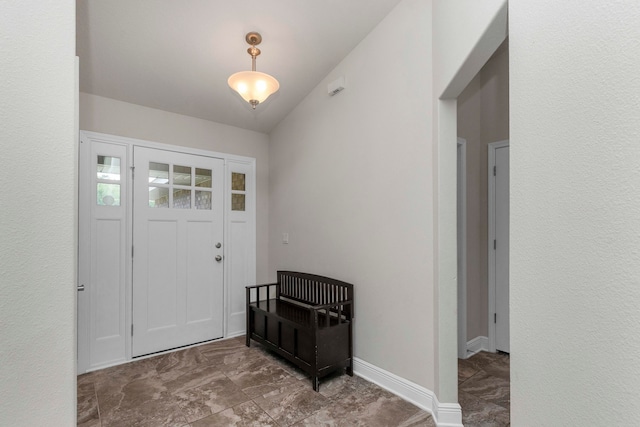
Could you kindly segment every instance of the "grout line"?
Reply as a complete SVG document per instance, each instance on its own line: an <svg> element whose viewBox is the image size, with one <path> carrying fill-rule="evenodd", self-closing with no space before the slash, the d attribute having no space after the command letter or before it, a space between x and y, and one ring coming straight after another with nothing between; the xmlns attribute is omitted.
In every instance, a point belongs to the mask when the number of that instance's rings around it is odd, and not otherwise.
<svg viewBox="0 0 640 427"><path fill-rule="evenodd" d="M98 420L100 427L102 427L102 421L100 413L100 407L97 392L97 388L95 380L92 381L94 391L94 395L96 403L96 407L98 414Z"/></svg>

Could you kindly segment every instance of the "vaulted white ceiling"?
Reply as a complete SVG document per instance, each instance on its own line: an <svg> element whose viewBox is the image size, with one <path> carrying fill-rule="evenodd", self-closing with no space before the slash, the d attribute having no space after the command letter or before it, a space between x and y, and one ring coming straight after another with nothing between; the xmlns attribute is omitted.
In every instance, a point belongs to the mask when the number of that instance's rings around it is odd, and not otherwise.
<svg viewBox="0 0 640 427"><path fill-rule="evenodd" d="M268 132L288 114L393 8L401 0L107 0L77 0L77 53L80 58L80 91L92 94L262 132ZM227 86L227 78L234 72L251 69L251 59L246 50L245 34L255 30L264 37L260 47L262 53L257 59L257 70L273 75L280 81L280 90L254 110Z"/></svg>

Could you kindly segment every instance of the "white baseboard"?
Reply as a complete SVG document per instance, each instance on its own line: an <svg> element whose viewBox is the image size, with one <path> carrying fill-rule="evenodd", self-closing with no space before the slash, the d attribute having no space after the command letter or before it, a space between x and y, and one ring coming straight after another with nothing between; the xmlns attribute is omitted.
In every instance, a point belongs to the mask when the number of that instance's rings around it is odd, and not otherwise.
<svg viewBox="0 0 640 427"><path fill-rule="evenodd" d="M433 391L405 379L358 358L354 358L354 373L359 376L391 392L421 408L431 413L437 426L440 427L462 427L462 414L460 405L456 403L440 403Z"/></svg>
<svg viewBox="0 0 640 427"><path fill-rule="evenodd" d="M226 337L223 339L227 339L234 338L240 336L246 335L246 329L243 329L238 331L232 332L228 332Z"/></svg>
<svg viewBox="0 0 640 427"><path fill-rule="evenodd" d="M479 336L467 342L467 358L481 351L489 351L489 341L488 337L484 336Z"/></svg>

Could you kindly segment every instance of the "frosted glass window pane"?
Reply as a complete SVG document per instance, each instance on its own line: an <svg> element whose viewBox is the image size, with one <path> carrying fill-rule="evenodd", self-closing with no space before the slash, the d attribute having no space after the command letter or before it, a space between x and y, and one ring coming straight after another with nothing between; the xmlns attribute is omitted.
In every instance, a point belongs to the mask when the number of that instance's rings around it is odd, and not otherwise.
<svg viewBox="0 0 640 427"><path fill-rule="evenodd" d="M97 155L97 178L103 180L111 180L120 181L120 157L103 156Z"/></svg>
<svg viewBox="0 0 640 427"><path fill-rule="evenodd" d="M208 191L201 191L195 190L195 203L196 209L211 210L212 208L212 192Z"/></svg>
<svg viewBox="0 0 640 427"><path fill-rule="evenodd" d="M180 209L191 209L191 190L182 189L174 188L173 191L173 207Z"/></svg>
<svg viewBox="0 0 640 427"><path fill-rule="evenodd" d="M173 184L178 185L191 186L191 167L186 166L174 165L173 168L174 173L173 176Z"/></svg>
<svg viewBox="0 0 640 427"><path fill-rule="evenodd" d="M245 211L245 195L243 194L232 194L232 210L235 211Z"/></svg>
<svg viewBox="0 0 640 427"><path fill-rule="evenodd" d="M169 189L160 187L149 187L149 207L162 208L169 208Z"/></svg>
<svg viewBox="0 0 640 427"><path fill-rule="evenodd" d="M212 184L212 171L208 169L204 169L196 168L195 187L202 187L211 188Z"/></svg>
<svg viewBox="0 0 640 427"><path fill-rule="evenodd" d="M120 206L120 184L97 183L97 205L102 206Z"/></svg>
<svg viewBox="0 0 640 427"><path fill-rule="evenodd" d="M166 184L169 182L169 165L161 163L149 162L149 177L148 179L149 183L153 183Z"/></svg>
<svg viewBox="0 0 640 427"><path fill-rule="evenodd" d="M239 191L245 191L245 175L246 174L233 172L232 175L232 190Z"/></svg>

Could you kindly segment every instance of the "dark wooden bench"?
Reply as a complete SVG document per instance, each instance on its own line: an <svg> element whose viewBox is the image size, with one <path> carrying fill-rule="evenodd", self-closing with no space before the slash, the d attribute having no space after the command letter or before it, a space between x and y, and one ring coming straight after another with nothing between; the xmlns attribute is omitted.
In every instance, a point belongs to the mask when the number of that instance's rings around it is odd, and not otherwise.
<svg viewBox="0 0 640 427"><path fill-rule="evenodd" d="M285 271L278 271L276 283L246 287L246 345L249 346L252 339L289 360L311 376L314 391L319 391L319 379L332 372L345 368L348 375L353 376L352 326L353 318L353 285L335 279L304 273Z"/></svg>

